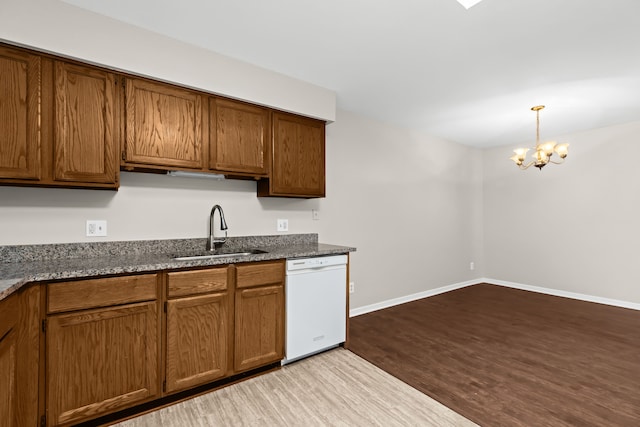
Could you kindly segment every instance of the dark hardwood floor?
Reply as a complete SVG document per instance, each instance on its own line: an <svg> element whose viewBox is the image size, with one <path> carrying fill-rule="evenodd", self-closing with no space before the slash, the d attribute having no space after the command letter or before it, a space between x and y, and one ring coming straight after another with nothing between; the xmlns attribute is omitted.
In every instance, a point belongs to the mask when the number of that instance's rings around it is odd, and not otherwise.
<svg viewBox="0 0 640 427"><path fill-rule="evenodd" d="M350 350L471 420L483 426L595 426L640 426L640 312L626 309L485 284L479 284L356 317L350 319Z"/></svg>

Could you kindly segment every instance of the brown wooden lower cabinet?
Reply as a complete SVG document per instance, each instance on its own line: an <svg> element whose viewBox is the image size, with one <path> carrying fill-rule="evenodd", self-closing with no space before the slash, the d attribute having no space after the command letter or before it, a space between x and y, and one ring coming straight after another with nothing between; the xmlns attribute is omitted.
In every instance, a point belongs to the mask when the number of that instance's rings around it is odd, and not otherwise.
<svg viewBox="0 0 640 427"><path fill-rule="evenodd" d="M230 303L229 290L231 269L227 266L194 270L167 272L166 277L167 286L166 321L166 380L165 393L172 393L210 382L228 375L232 333L230 317Z"/></svg>
<svg viewBox="0 0 640 427"><path fill-rule="evenodd" d="M16 296L13 296L0 304L0 413L3 419L8 422L10 426L17 425L17 385L18 381L17 374L17 362L18 358L17 349L17 341L18 337L17 324L17 318L18 312L15 304Z"/></svg>
<svg viewBox="0 0 640 427"><path fill-rule="evenodd" d="M276 363L284 358L284 260L278 260L175 271L94 278L44 284L33 284L0 302L0 426L67 426L88 421L224 378Z"/></svg>
<svg viewBox="0 0 640 427"><path fill-rule="evenodd" d="M48 426L73 424L84 421L160 397L160 330L161 319L158 307L158 292L159 274L141 274L116 277L108 277L47 284L46 351L46 422Z"/></svg>
<svg viewBox="0 0 640 427"><path fill-rule="evenodd" d="M235 334L235 361L234 366L236 371L240 372L281 360L284 356L284 291L283 284L244 289L236 291Z"/></svg>
<svg viewBox="0 0 640 427"><path fill-rule="evenodd" d="M265 262L245 264L237 266L237 289L235 297L235 335L234 368L236 372L246 371L253 368L282 360L284 356L284 292L285 266L284 262Z"/></svg>
<svg viewBox="0 0 640 427"><path fill-rule="evenodd" d="M229 334L228 319L228 297L226 293L211 294L183 298L167 301L167 348L166 371L166 392L170 393L210 382L220 378L227 374L228 367L227 358Z"/></svg>
<svg viewBox="0 0 640 427"><path fill-rule="evenodd" d="M38 422L39 413L38 400L39 352L39 324L40 290L39 286L32 286L15 294L0 302L0 425L10 427L35 426Z"/></svg>
<svg viewBox="0 0 640 427"><path fill-rule="evenodd" d="M51 426L75 423L134 405L159 396L158 377L158 321L156 301L152 301L50 316L47 323L46 341L47 353L47 424Z"/></svg>

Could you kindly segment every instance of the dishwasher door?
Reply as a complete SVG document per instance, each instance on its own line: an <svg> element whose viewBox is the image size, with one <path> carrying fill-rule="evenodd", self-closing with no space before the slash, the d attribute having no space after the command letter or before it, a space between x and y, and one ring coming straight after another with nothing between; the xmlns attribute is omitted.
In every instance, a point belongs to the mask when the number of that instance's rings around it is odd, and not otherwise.
<svg viewBox="0 0 640 427"><path fill-rule="evenodd" d="M347 289L346 280L346 271L347 255L291 260L287 261L286 287L285 291L286 303L286 356L283 362L285 364L309 355L337 346L345 341L346 335L346 295Z"/></svg>

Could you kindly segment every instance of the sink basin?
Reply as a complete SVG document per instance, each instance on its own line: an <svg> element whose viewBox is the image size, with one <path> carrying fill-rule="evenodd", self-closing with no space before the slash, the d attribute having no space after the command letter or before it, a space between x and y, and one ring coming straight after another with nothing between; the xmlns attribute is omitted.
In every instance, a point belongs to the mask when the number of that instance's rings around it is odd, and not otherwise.
<svg viewBox="0 0 640 427"><path fill-rule="evenodd" d="M256 249L247 249L249 250L228 251L224 252L204 253L194 255L176 256L171 259L178 261L201 260L221 258L230 257L247 256L257 254L262 254L267 253L267 251Z"/></svg>

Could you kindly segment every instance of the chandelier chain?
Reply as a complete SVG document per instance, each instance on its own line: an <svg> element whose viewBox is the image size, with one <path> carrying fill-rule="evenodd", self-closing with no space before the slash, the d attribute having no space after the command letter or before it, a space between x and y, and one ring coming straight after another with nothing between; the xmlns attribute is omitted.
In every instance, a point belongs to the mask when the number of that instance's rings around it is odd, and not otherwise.
<svg viewBox="0 0 640 427"><path fill-rule="evenodd" d="M538 109L536 109L536 146L540 145L539 144L540 139L539 126L539 114L540 110Z"/></svg>

